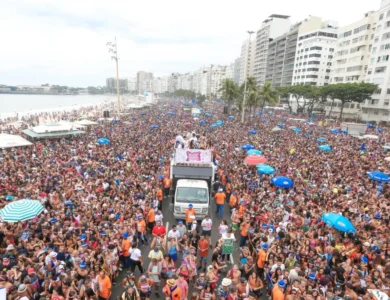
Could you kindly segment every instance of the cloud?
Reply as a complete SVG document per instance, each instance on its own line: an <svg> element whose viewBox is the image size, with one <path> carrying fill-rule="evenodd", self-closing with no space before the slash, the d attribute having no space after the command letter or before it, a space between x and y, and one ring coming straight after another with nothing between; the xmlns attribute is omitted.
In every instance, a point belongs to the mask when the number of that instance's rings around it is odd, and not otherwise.
<svg viewBox="0 0 390 300"><path fill-rule="evenodd" d="M257 30L266 17L274 13L291 15L292 22L299 21L311 14L320 16L326 19L337 19L342 26L360 19L366 11L379 8L379 3L357 3L351 0L319 2L306 0L292 1L284 0L264 3L256 0L231 1L211 0L199 0L195 2L172 0L161 1L107 0L18 0L1 0L0 5L0 28L2 44L0 48L0 83L13 84L40 84L46 82L76 86L103 85L106 77L115 76L115 64L110 58L106 44L116 36L118 41L118 53L120 58L119 71L121 77L134 76L138 70L151 71L158 75L169 74L173 72L189 72L210 64L228 64L239 56L242 42L246 37L246 30Z"/></svg>

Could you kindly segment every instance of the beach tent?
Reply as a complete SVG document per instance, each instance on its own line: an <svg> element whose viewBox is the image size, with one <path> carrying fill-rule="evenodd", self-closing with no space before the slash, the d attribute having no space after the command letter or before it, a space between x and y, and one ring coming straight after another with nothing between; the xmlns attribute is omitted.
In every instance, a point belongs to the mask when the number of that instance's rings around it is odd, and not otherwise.
<svg viewBox="0 0 390 300"><path fill-rule="evenodd" d="M6 148L19 147L28 146L32 145L32 143L22 137L18 135L0 134L0 148Z"/></svg>
<svg viewBox="0 0 390 300"><path fill-rule="evenodd" d="M75 123L79 124L80 125L87 126L92 125L96 125L99 123L85 119L84 120L76 121Z"/></svg>

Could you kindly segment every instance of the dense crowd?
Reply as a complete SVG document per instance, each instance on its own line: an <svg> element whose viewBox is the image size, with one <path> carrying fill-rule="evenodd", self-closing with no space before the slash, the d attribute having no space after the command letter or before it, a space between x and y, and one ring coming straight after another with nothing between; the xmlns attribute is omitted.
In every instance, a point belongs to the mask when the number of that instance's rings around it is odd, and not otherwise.
<svg viewBox="0 0 390 300"><path fill-rule="evenodd" d="M371 299L374 295L367 290L378 290L390 295L389 187L369 179L366 172L379 170L389 174L389 167L383 147L388 132L377 133L379 140L363 141L342 133L334 134L329 130L341 124L319 118L310 122L295 121L288 112L272 112L249 117L244 125L237 120L229 120L218 104L205 108L212 116L199 116L208 123L204 126L188 112L184 111L181 103L166 101L152 109L133 112L114 122L102 122L87 129L85 135L60 139L46 139L37 141L30 147L4 150L0 156L0 203L1 207L19 199L37 199L45 206L44 213L23 223L0 223L0 287L7 291L8 299L30 300L35 299L113 299L115 295L124 300L134 300L164 297L168 299L235 300L272 298L277 300L288 299ZM218 168L214 200L218 215L210 210L210 216L199 222L192 222L193 208L189 206L186 219L178 222L169 229L165 228L162 207L168 200L164 199L173 183L169 178L169 165L177 135L185 137L192 132L196 132L196 143L184 143L184 147L211 149ZM77 112L47 113L22 117L27 125L35 125L43 120L73 120L86 113L92 120L100 117L102 109L85 108ZM276 170L274 175L259 175L255 167L243 164L246 153L240 147L245 144L253 144ZM354 234L341 232L327 225L321 217L324 212L338 212L351 220L356 229ZM270 177L283 174L293 180L294 186L288 189L277 188L270 183ZM223 250L227 239L235 239L236 264L230 264L231 258ZM325 137L333 152L321 152L317 149L319 137ZM2 133L18 134L23 127L1 124ZM141 258L144 245L151 246L146 262ZM208 126L218 119L224 120L224 125L212 129ZM99 145L95 142L101 137L109 139L110 145ZM282 131L271 131L279 123L285 123ZM294 133L288 126L299 126L301 133ZM229 212L230 219L224 219L224 209ZM250 134L250 129L256 129L258 134ZM168 109L176 114L167 115Z"/></svg>

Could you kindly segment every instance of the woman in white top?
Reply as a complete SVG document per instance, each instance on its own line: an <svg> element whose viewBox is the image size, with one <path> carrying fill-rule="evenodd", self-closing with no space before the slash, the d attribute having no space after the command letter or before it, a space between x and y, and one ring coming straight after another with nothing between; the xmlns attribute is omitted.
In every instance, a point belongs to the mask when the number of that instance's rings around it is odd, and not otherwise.
<svg viewBox="0 0 390 300"><path fill-rule="evenodd" d="M218 228L219 232L219 233L221 236L227 232L228 227L227 222L226 220L222 220L221 223Z"/></svg>

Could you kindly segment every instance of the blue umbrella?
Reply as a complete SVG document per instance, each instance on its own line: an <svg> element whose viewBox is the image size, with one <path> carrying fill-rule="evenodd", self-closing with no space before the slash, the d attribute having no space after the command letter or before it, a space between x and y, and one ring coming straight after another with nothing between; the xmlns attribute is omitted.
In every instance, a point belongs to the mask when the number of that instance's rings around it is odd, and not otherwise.
<svg viewBox="0 0 390 300"><path fill-rule="evenodd" d="M373 123L367 122L366 125L367 126L370 128L374 128L376 126L372 124Z"/></svg>
<svg viewBox="0 0 390 300"><path fill-rule="evenodd" d="M206 111L205 116L210 117L212 116L212 114L207 112Z"/></svg>
<svg viewBox="0 0 390 300"><path fill-rule="evenodd" d="M296 133L301 133L301 130L299 128L295 128L292 130Z"/></svg>
<svg viewBox="0 0 390 300"><path fill-rule="evenodd" d="M252 129L252 130L249 131L251 135L252 134L257 134L257 130Z"/></svg>
<svg viewBox="0 0 390 300"><path fill-rule="evenodd" d="M99 138L97 141L97 143L101 145L105 145L110 144L110 141L106 138Z"/></svg>
<svg viewBox="0 0 390 300"><path fill-rule="evenodd" d="M196 113L191 114L194 116L192 117L199 117L199 115L200 114Z"/></svg>
<svg viewBox="0 0 390 300"><path fill-rule="evenodd" d="M381 128L376 128L376 130L378 133L382 133L383 131L383 129Z"/></svg>
<svg viewBox="0 0 390 300"><path fill-rule="evenodd" d="M262 164L257 167L257 169L258 173L263 174L273 174L275 173L275 169L274 168L270 166L265 164Z"/></svg>
<svg viewBox="0 0 390 300"><path fill-rule="evenodd" d="M219 126L218 124L214 123L210 125L210 128L215 128Z"/></svg>
<svg viewBox="0 0 390 300"><path fill-rule="evenodd" d="M206 121L202 120L201 119L199 123L201 124L199 125L205 125L206 123Z"/></svg>
<svg viewBox="0 0 390 300"><path fill-rule="evenodd" d="M230 116L229 115L228 120L233 121L234 120L234 116Z"/></svg>
<svg viewBox="0 0 390 300"><path fill-rule="evenodd" d="M220 126L223 126L224 124L225 123L221 120L217 120L216 124Z"/></svg>
<svg viewBox="0 0 390 300"><path fill-rule="evenodd" d="M192 103L195 104L196 103L196 99L192 99Z"/></svg>
<svg viewBox="0 0 390 300"><path fill-rule="evenodd" d="M43 205L37 200L24 199L8 203L4 208L0 210L0 216L3 222L14 222L25 221L33 218L39 215L44 209Z"/></svg>
<svg viewBox="0 0 390 300"><path fill-rule="evenodd" d="M142 112L141 115L146 115L146 112Z"/></svg>
<svg viewBox="0 0 390 300"><path fill-rule="evenodd" d="M153 125L152 124L151 129L157 129L160 127L157 125Z"/></svg>
<svg viewBox="0 0 390 300"><path fill-rule="evenodd" d="M271 183L276 186L282 188L288 188L293 187L294 183L290 178L282 176L277 176L270 179Z"/></svg>
<svg viewBox="0 0 390 300"><path fill-rule="evenodd" d="M340 130L338 129L331 129L331 132L334 133L340 133Z"/></svg>
<svg viewBox="0 0 390 300"><path fill-rule="evenodd" d="M254 154L258 155L262 155L262 152L260 150L254 149L250 149L252 150L248 150L246 153L247 156L250 155Z"/></svg>
<svg viewBox="0 0 390 300"><path fill-rule="evenodd" d="M373 171L368 173L369 178L375 181L382 182L390 182L390 176L384 173L376 171Z"/></svg>
<svg viewBox="0 0 390 300"><path fill-rule="evenodd" d="M354 227L348 218L339 214L335 213L323 213L322 218L326 224L333 227L338 230L344 232L349 232L353 233L356 231Z"/></svg>
<svg viewBox="0 0 390 300"><path fill-rule="evenodd" d="M169 111L167 114L171 116L176 116L176 113Z"/></svg>
<svg viewBox="0 0 390 300"><path fill-rule="evenodd" d="M346 130L340 130L340 132L344 134L348 134L348 131Z"/></svg>
<svg viewBox="0 0 390 300"><path fill-rule="evenodd" d="M326 139L322 137L320 137L316 140L319 142L326 142Z"/></svg>
<svg viewBox="0 0 390 300"><path fill-rule="evenodd" d="M245 150L250 150L256 148L254 146L249 144L246 144L240 147L242 148L240 149Z"/></svg>
<svg viewBox="0 0 390 300"><path fill-rule="evenodd" d="M322 145L318 146L318 149L322 151L331 152L332 150L332 148L328 145Z"/></svg>
<svg viewBox="0 0 390 300"><path fill-rule="evenodd" d="M262 119L261 122L267 123L270 122L266 119Z"/></svg>
<svg viewBox="0 0 390 300"><path fill-rule="evenodd" d="M276 125L279 127L284 127L285 125L286 124L280 123Z"/></svg>

